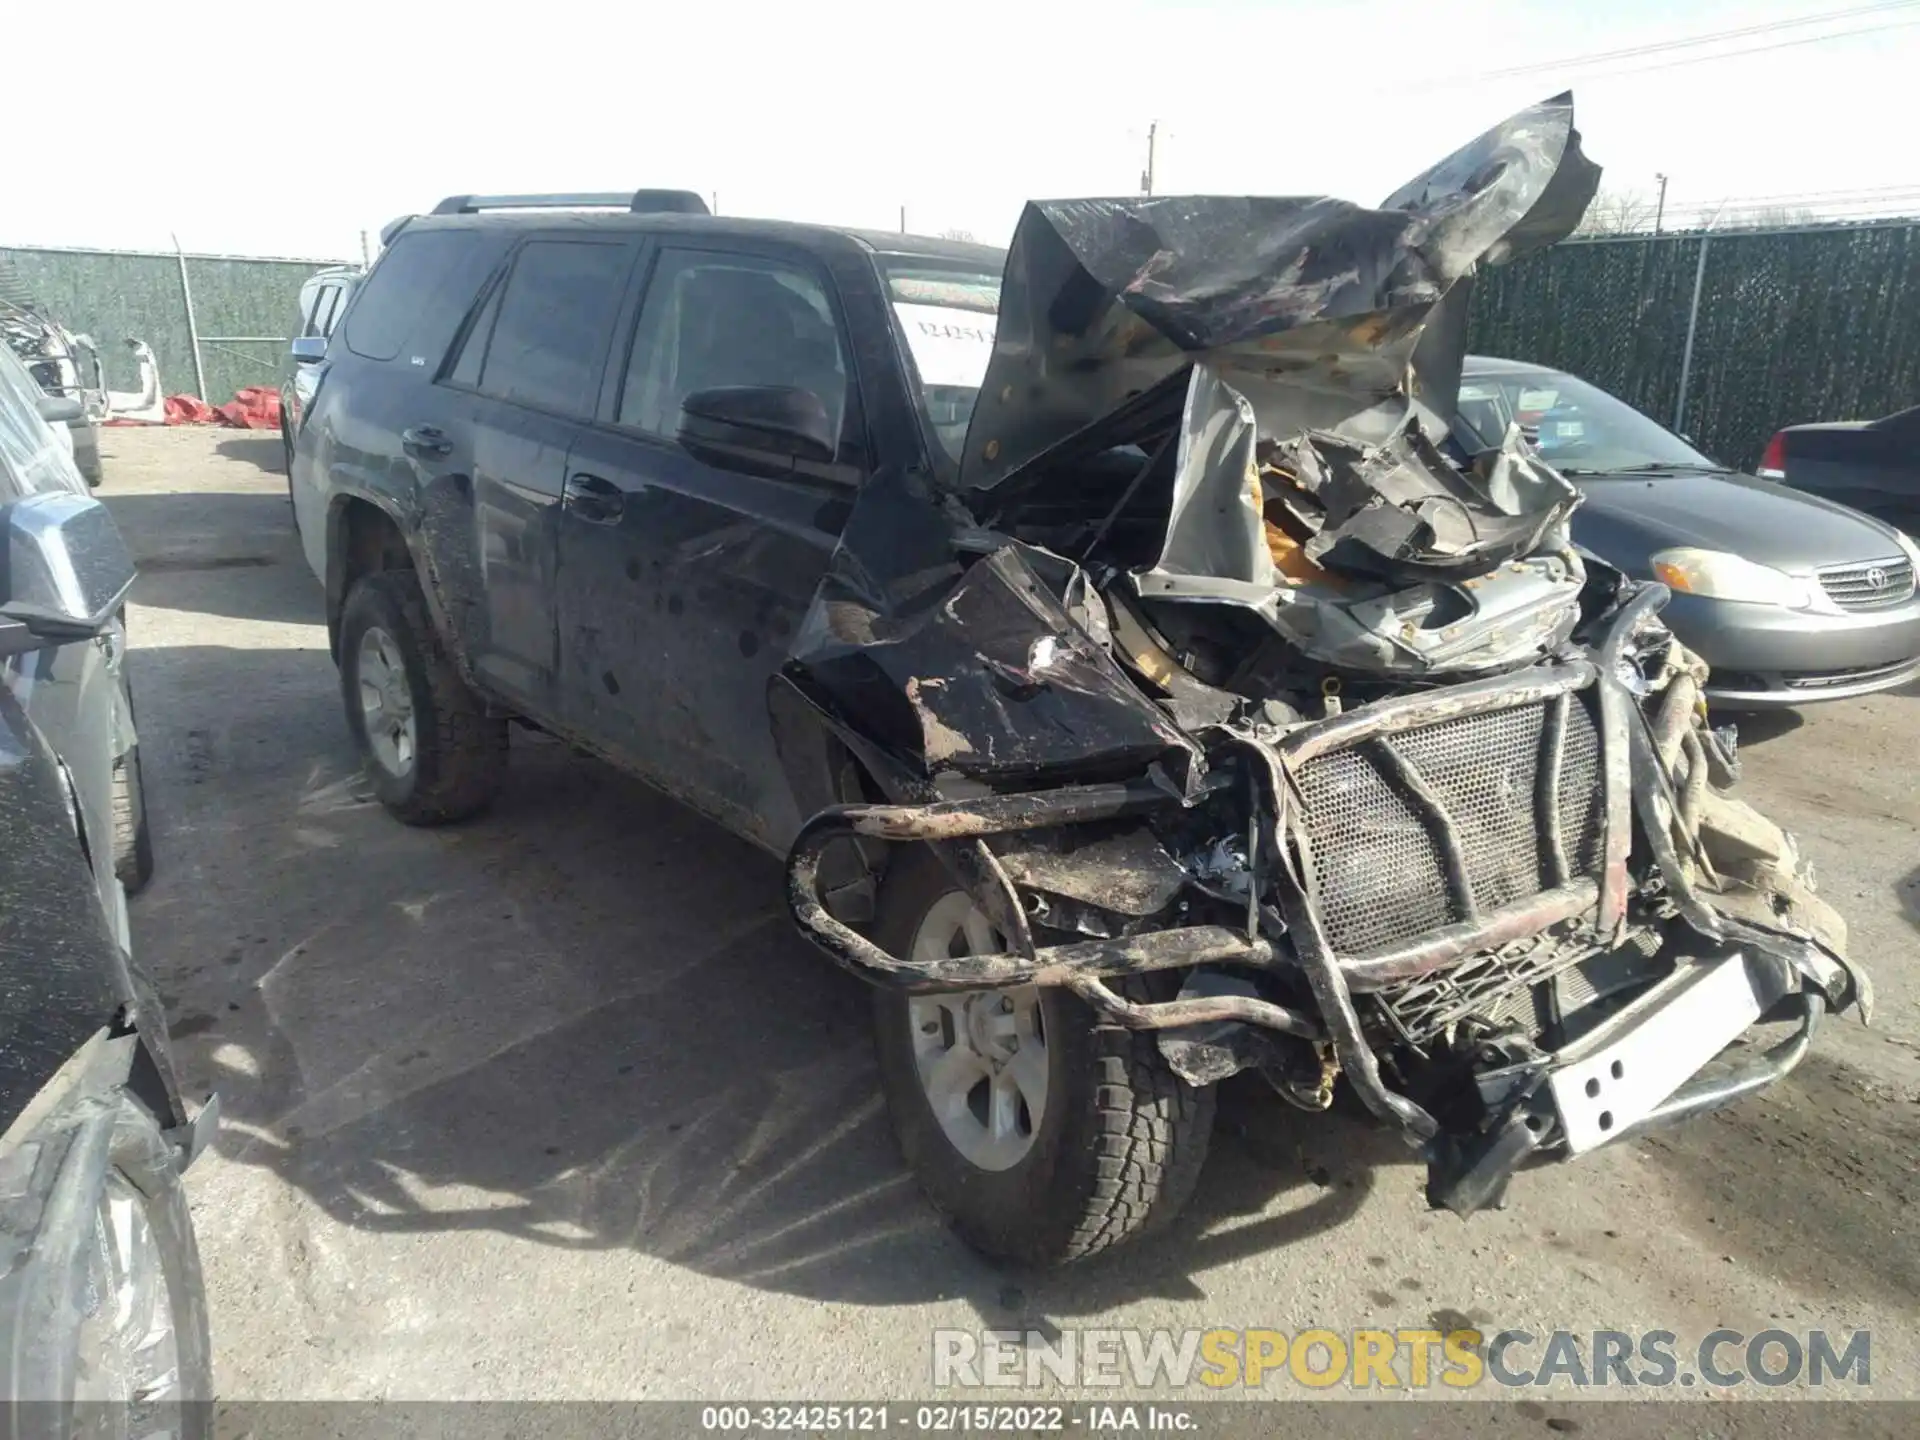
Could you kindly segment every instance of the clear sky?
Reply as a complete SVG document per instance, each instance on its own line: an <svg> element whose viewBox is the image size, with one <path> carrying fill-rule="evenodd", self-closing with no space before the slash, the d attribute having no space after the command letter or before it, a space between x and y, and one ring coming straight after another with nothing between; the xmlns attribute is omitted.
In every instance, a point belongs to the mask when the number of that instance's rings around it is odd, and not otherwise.
<svg viewBox="0 0 1920 1440"><path fill-rule="evenodd" d="M1249 0L1177 4L1167 0L965 0L938 6L846 0L618 5L607 0L335 0L255 6L99 0L75 8L13 0L3 30L14 79L12 142L0 195L0 243L167 248L236 253L355 257L362 232L453 192L678 187L716 194L722 212L895 228L904 204L910 230L1004 241L1026 197L1136 193L1150 121L1160 122L1159 192L1330 193L1369 203L1506 113L1571 86L1588 153L1606 167L1606 188L1649 192L1665 170L1673 209L1738 198L1920 185L1920 5L1868 0ZM1844 10L1853 16L1720 41L1704 51L1780 46L1711 63L1671 64L1703 50L1664 50L1585 67L1551 62ZM1854 38L1781 46L1816 35L1894 25ZM39 84L20 83L26 56L43 56Z"/></svg>

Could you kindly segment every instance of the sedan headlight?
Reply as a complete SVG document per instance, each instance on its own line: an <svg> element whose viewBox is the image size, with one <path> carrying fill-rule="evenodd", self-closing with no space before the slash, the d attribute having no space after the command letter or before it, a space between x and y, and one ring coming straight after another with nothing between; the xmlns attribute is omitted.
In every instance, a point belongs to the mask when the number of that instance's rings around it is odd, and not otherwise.
<svg viewBox="0 0 1920 1440"><path fill-rule="evenodd" d="M1651 558L1654 576L1675 591L1709 598L1779 606L1796 609L1809 607L1815 600L1808 581L1730 553L1689 547L1681 547L1659 551Z"/></svg>

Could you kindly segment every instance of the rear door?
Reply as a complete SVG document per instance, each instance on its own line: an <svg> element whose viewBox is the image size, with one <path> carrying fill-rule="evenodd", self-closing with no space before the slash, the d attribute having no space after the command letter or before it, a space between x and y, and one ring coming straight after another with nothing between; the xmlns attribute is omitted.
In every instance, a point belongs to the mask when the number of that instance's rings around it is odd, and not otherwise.
<svg viewBox="0 0 1920 1440"><path fill-rule="evenodd" d="M650 275L622 330L597 424L581 432L568 458L567 500L560 519L559 628L566 721L579 732L730 827L774 848L784 845L800 822L770 736L766 684L784 660L843 525L869 452L841 306L827 271L802 249L770 242L720 241L698 247L666 244L650 257ZM781 476L709 463L675 441L681 401L694 390L730 385L795 385L819 395L841 438L836 462Z"/></svg>
<svg viewBox="0 0 1920 1440"><path fill-rule="evenodd" d="M534 716L557 714L555 620L558 510L569 448L581 424L593 416L615 320L638 246L633 236L536 235L519 244L477 308L439 383L451 393L450 424L414 426L401 439L416 465L444 472L467 492L447 514L471 535L429 535L434 554L458 558L470 573L443 577L444 590L465 613L448 617L465 640L474 670L487 686Z"/></svg>

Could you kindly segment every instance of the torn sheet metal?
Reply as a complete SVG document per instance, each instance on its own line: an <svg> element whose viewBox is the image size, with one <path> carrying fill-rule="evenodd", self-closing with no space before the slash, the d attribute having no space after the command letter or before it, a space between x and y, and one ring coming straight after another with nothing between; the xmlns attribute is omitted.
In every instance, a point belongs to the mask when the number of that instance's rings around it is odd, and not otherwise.
<svg viewBox="0 0 1920 1440"><path fill-rule="evenodd" d="M927 774L996 781L1026 775L1144 766L1171 751L1195 752L1194 743L1129 679L1107 651L1106 608L1075 566L1034 547L970 532L914 475L875 476L864 488L793 649L808 689L900 760ZM989 551L964 570L959 558L974 543Z"/></svg>
<svg viewBox="0 0 1920 1440"><path fill-rule="evenodd" d="M1375 442L1400 431L1411 406L1403 382L1429 312L1481 260L1496 263L1563 238L1577 223L1598 184L1599 171L1580 151L1570 95L1561 95L1511 117L1411 181L1375 210L1325 197L1143 197L1032 202L1016 228L1003 283L995 349L970 426L960 471L962 488L988 488L1185 365L1205 360L1250 397L1271 437L1320 428Z"/></svg>
<svg viewBox="0 0 1920 1440"><path fill-rule="evenodd" d="M1515 115L1417 178L1375 211L1332 200L1184 198L1057 202L1028 206L1007 262L997 343L960 467L964 494L1017 494L1100 445L1135 444L1137 398L1184 384L1171 495L1159 557L1133 576L1142 599L1236 605L1256 611L1308 658L1342 669L1407 677L1484 672L1545 654L1572 631L1583 573L1565 528L1579 495L1516 435L1468 471L1442 454L1464 343L1463 306L1450 298L1474 267L1552 242L1572 230L1597 184L1598 169L1582 156L1565 95Z"/></svg>
<svg viewBox="0 0 1920 1440"><path fill-rule="evenodd" d="M1575 625L1584 571L1569 542L1566 523L1579 494L1537 457L1516 430L1479 471L1454 468L1412 420L1380 444L1366 444L1331 431L1308 431L1283 442L1263 443L1254 405L1208 364L1191 371L1164 549L1156 565L1133 578L1142 598L1232 604L1255 610L1306 656L1342 669L1389 674L1467 674L1521 662L1560 645Z"/></svg>

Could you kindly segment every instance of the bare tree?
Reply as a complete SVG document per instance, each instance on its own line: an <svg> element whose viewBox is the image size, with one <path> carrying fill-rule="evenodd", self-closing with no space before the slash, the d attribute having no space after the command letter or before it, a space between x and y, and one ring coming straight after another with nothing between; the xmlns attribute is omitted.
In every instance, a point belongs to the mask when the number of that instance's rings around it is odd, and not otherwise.
<svg viewBox="0 0 1920 1440"><path fill-rule="evenodd" d="M1575 232L1581 234L1623 234L1651 228L1657 208L1655 202L1645 195L1635 192L1611 191L1603 189L1596 194Z"/></svg>
<svg viewBox="0 0 1920 1440"><path fill-rule="evenodd" d="M942 230L939 234L941 238L954 241L973 242L977 239L971 230L958 227L951 227Z"/></svg>

